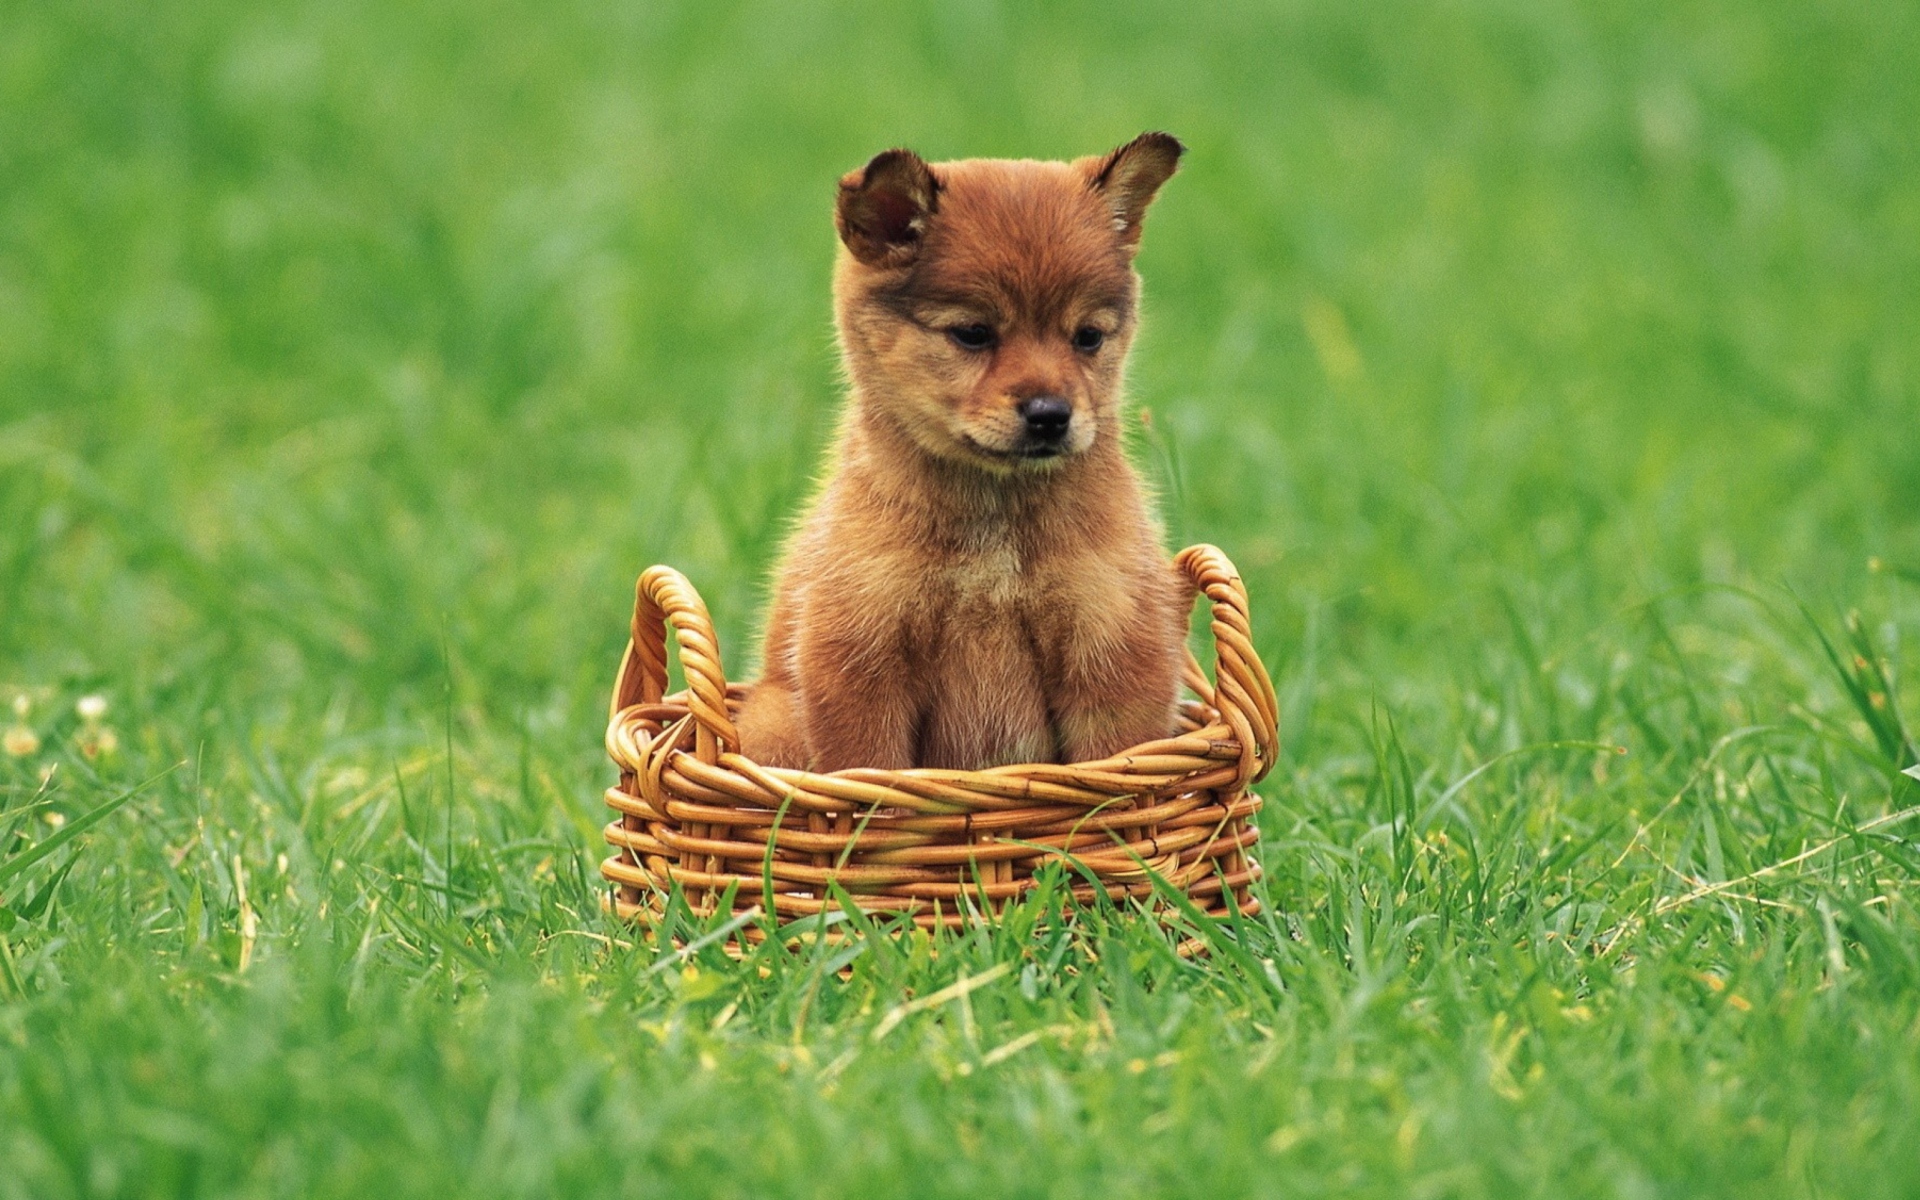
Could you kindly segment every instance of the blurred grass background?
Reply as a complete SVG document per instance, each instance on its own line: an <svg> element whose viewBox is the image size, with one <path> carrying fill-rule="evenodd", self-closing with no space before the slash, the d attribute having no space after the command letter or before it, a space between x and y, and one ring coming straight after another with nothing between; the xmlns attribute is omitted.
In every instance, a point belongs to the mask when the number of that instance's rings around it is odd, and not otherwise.
<svg viewBox="0 0 1920 1200"><path fill-rule="evenodd" d="M0 696L22 696L1 768L0 852L20 861L93 806L180 762L91 835L0 879L0 1196L514 1194L620 1187L700 1194L1912 1195L1920 1186L1920 969L1907 808L1919 803L1901 645L1920 633L1920 13L1903 3L993 5L0 3ZM1173 543L1215 541L1239 562L1283 699L1285 764L1266 785L1270 923L1240 933L1251 954L1179 964L1140 921L895 951L871 938L843 983L812 952L682 973L595 912L600 726L639 568L671 561L703 588L735 674L746 675L765 569L830 437L838 396L827 299L833 181L877 150L1059 158L1104 150L1149 127L1175 131L1192 151L1154 209L1140 262L1149 300L1131 385ZM1006 976L876 1042L891 1005L1005 963ZM1628 755L1531 749L1567 738L1626 746Z"/></svg>

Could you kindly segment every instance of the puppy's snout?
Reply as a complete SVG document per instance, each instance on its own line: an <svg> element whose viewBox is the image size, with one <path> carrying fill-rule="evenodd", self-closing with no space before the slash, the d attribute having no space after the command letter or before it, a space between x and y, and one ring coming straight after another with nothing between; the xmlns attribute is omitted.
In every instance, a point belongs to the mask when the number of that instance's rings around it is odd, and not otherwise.
<svg viewBox="0 0 1920 1200"><path fill-rule="evenodd" d="M1072 408L1068 400L1055 396L1037 396L1021 401L1016 408L1024 422L1027 434L1035 440L1043 442L1058 442L1066 436L1072 417Z"/></svg>

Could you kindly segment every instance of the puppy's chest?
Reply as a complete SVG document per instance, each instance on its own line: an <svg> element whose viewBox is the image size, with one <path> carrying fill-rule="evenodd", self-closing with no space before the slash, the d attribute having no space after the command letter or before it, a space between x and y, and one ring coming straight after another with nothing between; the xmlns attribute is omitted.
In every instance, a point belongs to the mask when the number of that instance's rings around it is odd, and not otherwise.
<svg viewBox="0 0 1920 1200"><path fill-rule="evenodd" d="M1019 609L1040 584L1034 565L1024 561L1019 548L1010 542L998 542L971 549L953 556L929 576L934 589L947 604L967 607Z"/></svg>
<svg viewBox="0 0 1920 1200"><path fill-rule="evenodd" d="M927 765L945 766L1045 759L1057 753L1048 719L1050 680L1057 677L1056 650L1035 619L1040 583L1032 566L1011 549L998 548L949 560L925 575L925 586L908 615L906 631L917 691L915 760Z"/></svg>
<svg viewBox="0 0 1920 1200"><path fill-rule="evenodd" d="M1068 555L1028 556L1011 544L999 543L950 557L924 575L908 610L908 628L920 650L939 656L934 673L970 669L969 660L1010 655L1038 666L1072 654L1074 645L1087 639L1104 640L1126 600L1112 575L1089 557Z"/></svg>

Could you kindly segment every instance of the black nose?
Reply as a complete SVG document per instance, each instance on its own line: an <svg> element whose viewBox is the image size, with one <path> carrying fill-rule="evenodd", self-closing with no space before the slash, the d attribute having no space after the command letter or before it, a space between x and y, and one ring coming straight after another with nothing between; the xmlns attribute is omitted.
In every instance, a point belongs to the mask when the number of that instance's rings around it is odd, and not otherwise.
<svg viewBox="0 0 1920 1200"><path fill-rule="evenodd" d="M1037 440L1052 442L1061 440L1066 435L1072 416L1072 407L1067 400L1054 396L1037 396L1020 402L1016 409L1025 422L1028 434Z"/></svg>

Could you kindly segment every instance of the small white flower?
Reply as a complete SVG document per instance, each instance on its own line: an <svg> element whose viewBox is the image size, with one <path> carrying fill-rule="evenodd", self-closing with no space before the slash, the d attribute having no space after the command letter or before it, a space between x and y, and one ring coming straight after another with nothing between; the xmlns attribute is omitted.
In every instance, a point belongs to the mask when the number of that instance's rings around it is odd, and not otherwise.
<svg viewBox="0 0 1920 1200"><path fill-rule="evenodd" d="M7 729L3 737L0 737L0 746L8 756L22 758L34 754L40 748L40 739L33 730L23 725L16 725Z"/></svg>
<svg viewBox="0 0 1920 1200"><path fill-rule="evenodd" d="M24 720L30 710L31 702L26 692L17 692L12 699L11 705L13 713L18 717Z"/></svg>
<svg viewBox="0 0 1920 1200"><path fill-rule="evenodd" d="M76 711L83 720L89 722L97 722L105 716L108 710L108 703L104 695L92 694L80 698L76 703Z"/></svg>

